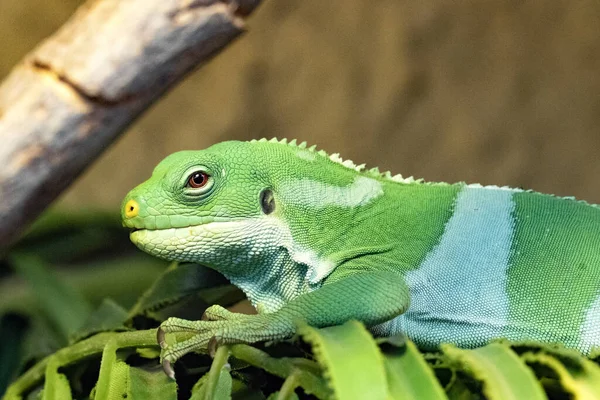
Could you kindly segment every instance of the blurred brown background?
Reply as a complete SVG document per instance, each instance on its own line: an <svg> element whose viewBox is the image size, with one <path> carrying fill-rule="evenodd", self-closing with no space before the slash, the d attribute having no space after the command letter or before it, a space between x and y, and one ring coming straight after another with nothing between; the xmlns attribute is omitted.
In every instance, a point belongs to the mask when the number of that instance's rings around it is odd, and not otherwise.
<svg viewBox="0 0 600 400"><path fill-rule="evenodd" d="M600 4L597 0L511 1L463 1L423 0L419 1L265 0L248 22L249 32L153 107L73 185L57 204L63 207L102 207L116 210L126 191L147 177L156 163L167 154L180 149L200 149L220 140L268 137L295 137L360 163L431 180L478 182L528 188L600 203ZM24 54L63 23L81 2L72 0L0 0L0 77L5 76Z"/></svg>

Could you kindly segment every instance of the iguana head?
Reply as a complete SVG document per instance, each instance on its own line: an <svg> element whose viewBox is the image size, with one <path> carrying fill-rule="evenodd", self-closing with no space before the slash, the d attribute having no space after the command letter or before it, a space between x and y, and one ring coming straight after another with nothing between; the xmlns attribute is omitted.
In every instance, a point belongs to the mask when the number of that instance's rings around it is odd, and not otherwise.
<svg viewBox="0 0 600 400"><path fill-rule="evenodd" d="M335 268L336 261L327 254L336 250L336 241L346 241L358 208L366 206L383 193L382 177L359 172L361 168L348 161L343 161L336 155L331 156L302 144L262 140L250 142L222 142L202 151L183 151L170 155L157 166L149 179L131 191L124 200L122 208L123 225L132 229L131 240L145 252L170 260L199 262L220 271L233 280L259 273L267 280L269 274L293 274L306 285L317 284Z"/></svg>
<svg viewBox="0 0 600 400"><path fill-rule="evenodd" d="M275 207L269 175L258 155L247 149L249 143L239 142L224 142L202 151L182 151L170 155L157 165L149 179L130 191L124 200L121 212L124 226L132 228L131 239L141 249L159 257L171 260L207 262L206 257L222 249L232 252L249 232L245 232L252 224L275 212Z"/></svg>

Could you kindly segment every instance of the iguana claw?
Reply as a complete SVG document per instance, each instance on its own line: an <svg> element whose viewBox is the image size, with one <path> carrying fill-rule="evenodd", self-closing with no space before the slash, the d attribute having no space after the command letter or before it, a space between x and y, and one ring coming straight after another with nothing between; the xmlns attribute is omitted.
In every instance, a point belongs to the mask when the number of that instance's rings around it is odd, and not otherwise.
<svg viewBox="0 0 600 400"><path fill-rule="evenodd" d="M167 359L163 359L162 364L163 370L166 375L173 380L175 380L175 372L172 366L170 361Z"/></svg>
<svg viewBox="0 0 600 400"><path fill-rule="evenodd" d="M166 340L166 335L163 329L159 326L157 330L157 341L161 348L164 349L168 347Z"/></svg>
<svg viewBox="0 0 600 400"><path fill-rule="evenodd" d="M218 340L215 335L209 340L208 345L208 351L211 358L214 358L217 349L219 345Z"/></svg>

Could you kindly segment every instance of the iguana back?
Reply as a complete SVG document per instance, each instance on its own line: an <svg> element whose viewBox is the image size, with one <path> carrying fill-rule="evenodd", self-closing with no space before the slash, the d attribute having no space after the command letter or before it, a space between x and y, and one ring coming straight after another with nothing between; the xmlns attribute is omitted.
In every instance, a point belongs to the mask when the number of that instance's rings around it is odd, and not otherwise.
<svg viewBox="0 0 600 400"><path fill-rule="evenodd" d="M450 215L443 223L443 231L434 243L429 243L416 267L406 271L405 278L411 294L411 304L406 313L380 327L395 331L403 331L424 347L434 347L441 342L453 342L465 347L477 346L499 337L515 340L533 340L562 343L586 353L600 345L600 208L580 201L514 189L461 185L451 186L458 189L448 208Z"/></svg>

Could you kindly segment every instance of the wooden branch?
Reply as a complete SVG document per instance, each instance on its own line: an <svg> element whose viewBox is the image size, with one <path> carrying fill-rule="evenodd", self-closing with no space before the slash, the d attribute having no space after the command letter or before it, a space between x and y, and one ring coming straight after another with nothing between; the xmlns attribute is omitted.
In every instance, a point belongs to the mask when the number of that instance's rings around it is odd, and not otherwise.
<svg viewBox="0 0 600 400"><path fill-rule="evenodd" d="M0 87L0 250L15 241L30 222L74 180L141 112L188 72L212 57L244 31L244 18L252 12L261 0L88 0L62 28L27 56L11 73ZM110 182L97 182L109 189Z"/></svg>

